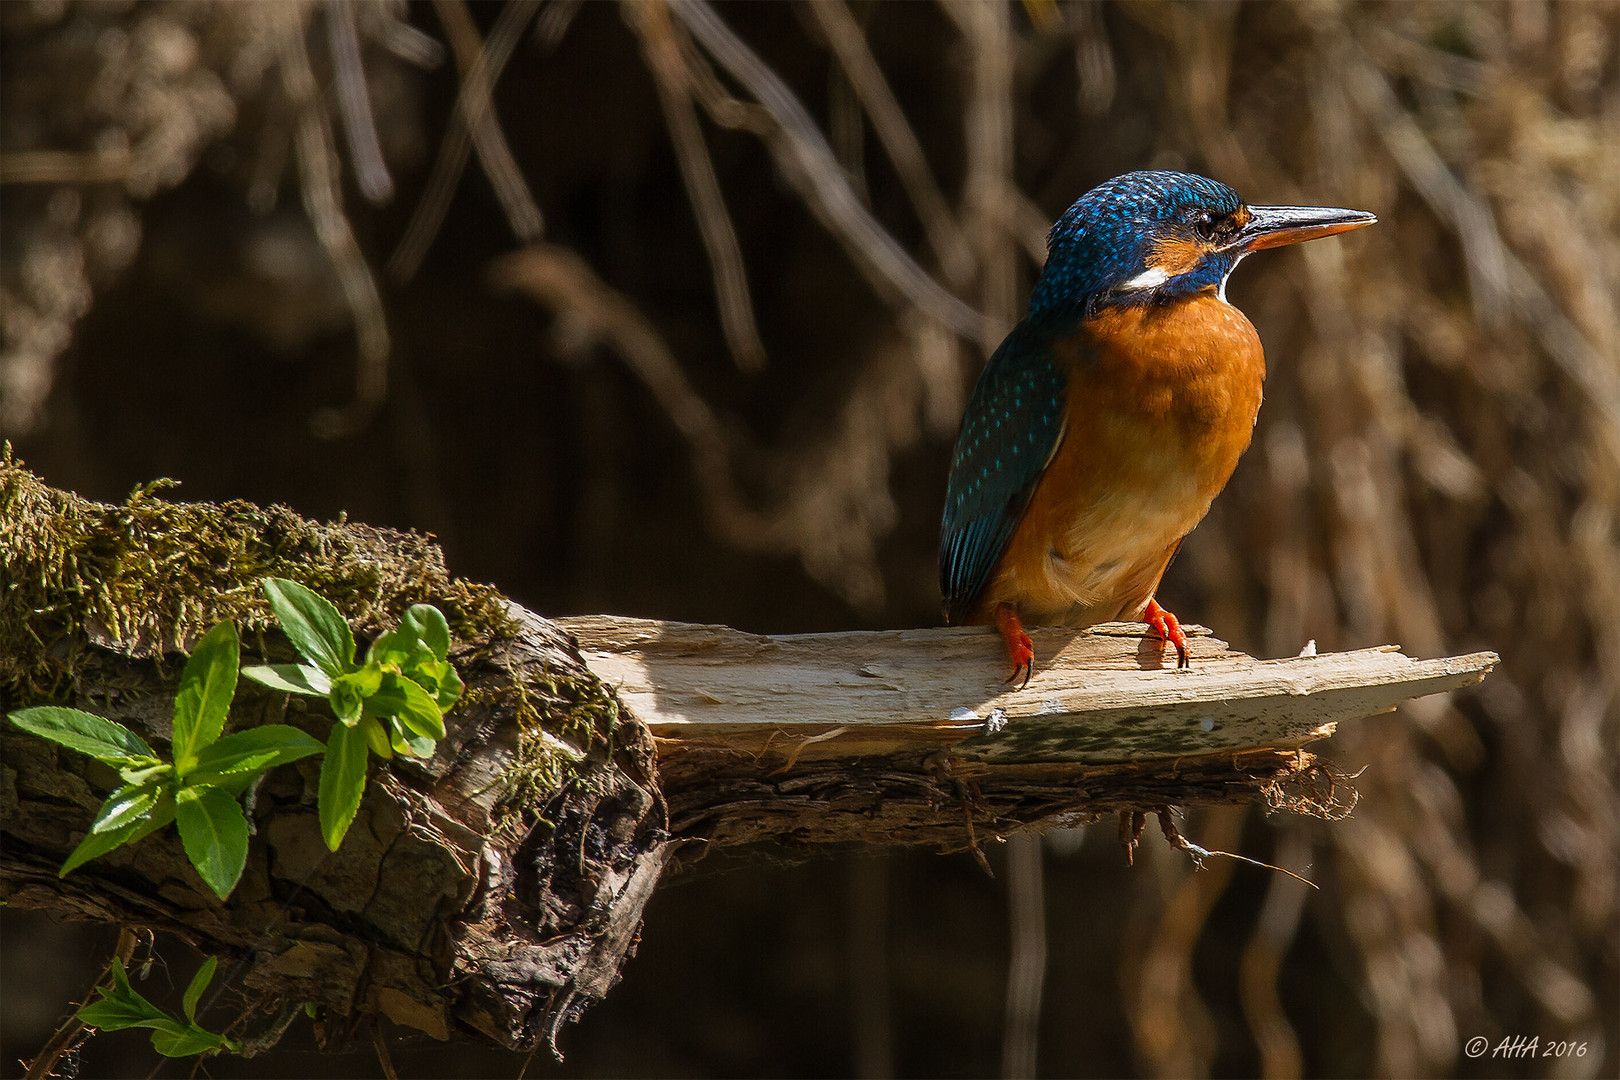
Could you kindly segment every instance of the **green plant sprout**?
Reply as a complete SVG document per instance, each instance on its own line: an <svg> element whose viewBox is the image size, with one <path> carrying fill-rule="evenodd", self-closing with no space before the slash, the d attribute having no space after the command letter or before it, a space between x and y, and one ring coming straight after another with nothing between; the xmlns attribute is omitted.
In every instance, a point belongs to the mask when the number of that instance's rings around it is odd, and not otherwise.
<svg viewBox="0 0 1620 1080"><path fill-rule="evenodd" d="M197 1006L217 967L217 957L207 958L186 989L183 999L184 1023L175 1018L132 988L122 960L115 957L110 966L114 986L96 988L102 999L87 1004L78 1010L77 1017L86 1025L108 1031L136 1028L152 1029L151 1044L157 1052L168 1057L186 1057L204 1053L222 1051L239 1054L242 1044L226 1036L209 1031L196 1023Z"/></svg>
<svg viewBox="0 0 1620 1080"><path fill-rule="evenodd" d="M188 858L206 884L223 900L232 891L245 866L249 827L238 798L269 769L323 751L320 741L290 725L264 725L221 736L237 683L239 643L235 624L225 621L211 628L196 645L183 670L173 712L172 760L164 761L145 740L119 723L76 709L43 705L14 711L8 717L19 728L88 755L117 770L123 783L102 804L87 835L59 869L63 877L84 863L175 822Z"/></svg>
<svg viewBox="0 0 1620 1080"><path fill-rule="evenodd" d="M464 684L447 658L450 638L447 620L437 608L426 604L411 606L398 627L379 636L358 665L351 627L328 601L289 579L265 578L261 583L282 629L308 663L240 667L240 642L234 622L219 622L200 639L185 664L174 704L170 760L164 760L141 736L115 721L65 706L36 706L10 712L9 718L18 728L93 757L118 771L122 784L101 805L86 836L59 869L62 877L91 860L176 822L188 860L219 898L226 899L245 868L250 825L238 800L267 770L324 751L317 803L326 846L336 851L357 812L365 788L368 755L430 757L445 733L443 715L460 697ZM183 996L183 1023L131 988L123 961L115 957L109 969L114 986L96 988L101 997L78 1010L77 1019L100 1030L150 1028L153 1049L169 1058L241 1050L241 1043L196 1024L197 1004L214 975L218 958L207 958ZM337 718L326 745L290 724L268 724L222 735L237 688L239 672L272 689L326 697Z"/></svg>
<svg viewBox="0 0 1620 1080"><path fill-rule="evenodd" d="M319 781L318 802L321 831L329 849L336 851L356 814L365 790L368 750L384 760L399 755L430 758L445 733L443 714L459 699L464 685L447 658L450 638L446 617L433 605L417 604L408 609L398 627L379 636L368 649L364 664L356 663L354 638L347 622L327 600L295 581L266 577L262 585L283 631L307 663L249 666L242 674L264 685L285 692L326 697L337 719L327 743Z"/></svg>

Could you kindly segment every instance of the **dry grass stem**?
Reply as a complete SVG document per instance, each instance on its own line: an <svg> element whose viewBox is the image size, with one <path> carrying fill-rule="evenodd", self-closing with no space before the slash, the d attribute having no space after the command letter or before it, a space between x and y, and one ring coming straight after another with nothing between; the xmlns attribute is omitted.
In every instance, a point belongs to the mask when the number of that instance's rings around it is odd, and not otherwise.
<svg viewBox="0 0 1620 1080"><path fill-rule="evenodd" d="M714 59L744 86L775 121L780 136L767 142L780 169L822 223L842 240L854 260L878 285L890 287L966 337L991 346L999 337L979 313L952 295L922 269L905 249L874 219L849 184L824 136L791 90L702 0L672 0L671 8Z"/></svg>
<svg viewBox="0 0 1620 1080"><path fill-rule="evenodd" d="M393 181L383 157L367 86L353 6L346 0L327 0L323 8L333 66L334 87L357 185L368 200L378 204L388 202L394 191Z"/></svg>
<svg viewBox="0 0 1620 1080"><path fill-rule="evenodd" d="M491 91L516 47L537 5L526 0L503 8L487 46L483 44L465 4L455 0L435 0L434 9L450 41L462 82L457 110L444 133L437 156L415 211L387 264L388 274L401 282L413 277L440 229L472 149L477 145L481 162L501 198L514 234L525 240L537 239L543 230L543 220L512 157L493 114Z"/></svg>
<svg viewBox="0 0 1620 1080"><path fill-rule="evenodd" d="M959 289L965 286L973 273L974 260L962 230L941 190L915 132L905 115L845 0L817 0L808 7L862 106L899 177L924 228L946 280Z"/></svg>
<svg viewBox="0 0 1620 1080"><path fill-rule="evenodd" d="M355 326L358 357L354 400L345 407L320 411L312 420L315 433L326 438L337 438L360 430L377 411L386 393L390 337L380 295L369 264L361 252L343 208L336 146L306 49L305 9L288 4L268 9L281 31L280 68L283 88L295 112L295 146L304 205L319 242L331 260Z"/></svg>
<svg viewBox="0 0 1620 1080"><path fill-rule="evenodd" d="M626 7L626 18L642 38L644 53L658 89L666 123L711 266L724 334L735 362L743 371L756 371L765 366L766 354L755 321L747 276L738 242L692 100L689 74L669 23L667 8L657 2Z"/></svg>

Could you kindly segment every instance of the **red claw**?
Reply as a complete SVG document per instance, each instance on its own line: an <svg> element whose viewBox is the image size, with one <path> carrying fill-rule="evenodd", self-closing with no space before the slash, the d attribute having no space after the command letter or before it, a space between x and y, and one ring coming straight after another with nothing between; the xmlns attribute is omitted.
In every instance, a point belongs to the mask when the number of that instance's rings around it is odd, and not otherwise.
<svg viewBox="0 0 1620 1080"><path fill-rule="evenodd" d="M997 626L1004 640L1013 669L1011 674L1005 681L1011 683L1023 673L1020 689L1026 686L1032 674L1034 655L1033 642L1021 625L1014 604L1004 602L997 605L995 617Z"/></svg>
<svg viewBox="0 0 1620 1080"><path fill-rule="evenodd" d="M1150 600L1144 612L1143 619L1148 625L1165 642L1174 646L1178 654L1178 668L1190 668L1188 640L1178 618L1173 614L1159 605L1156 600Z"/></svg>

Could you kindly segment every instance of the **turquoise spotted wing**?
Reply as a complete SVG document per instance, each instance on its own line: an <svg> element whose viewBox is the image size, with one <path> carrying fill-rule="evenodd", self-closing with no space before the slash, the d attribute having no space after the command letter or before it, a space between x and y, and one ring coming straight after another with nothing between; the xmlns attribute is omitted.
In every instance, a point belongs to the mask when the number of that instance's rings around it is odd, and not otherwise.
<svg viewBox="0 0 1620 1080"><path fill-rule="evenodd" d="M967 616L1005 549L1062 435L1066 378L1054 355L1051 338L1021 322L990 358L968 402L952 462L943 515L939 567L947 621L955 623Z"/></svg>

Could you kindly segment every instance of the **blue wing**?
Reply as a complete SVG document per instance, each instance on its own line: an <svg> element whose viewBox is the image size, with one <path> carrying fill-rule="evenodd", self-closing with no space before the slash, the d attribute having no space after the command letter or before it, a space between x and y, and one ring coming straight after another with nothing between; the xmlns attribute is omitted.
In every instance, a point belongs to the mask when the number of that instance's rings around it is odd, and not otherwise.
<svg viewBox="0 0 1620 1080"><path fill-rule="evenodd" d="M1055 357L1051 337L1020 323L990 358L970 398L953 457L942 522L940 577L947 621L954 623L966 616L1005 549L1062 434L1066 378Z"/></svg>

